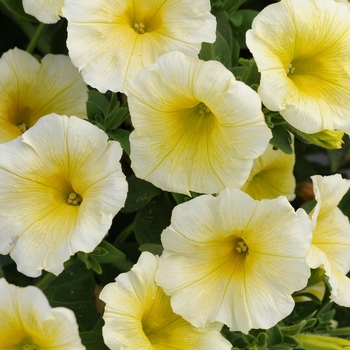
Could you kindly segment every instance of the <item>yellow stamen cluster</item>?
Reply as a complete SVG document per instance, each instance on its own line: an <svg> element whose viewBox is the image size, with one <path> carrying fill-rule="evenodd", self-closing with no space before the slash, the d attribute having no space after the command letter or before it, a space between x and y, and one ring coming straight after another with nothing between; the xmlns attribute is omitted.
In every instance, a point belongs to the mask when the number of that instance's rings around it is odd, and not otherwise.
<svg viewBox="0 0 350 350"><path fill-rule="evenodd" d="M141 22L137 23L135 23L134 26L134 30L139 34L144 34L145 32L145 24Z"/></svg>
<svg viewBox="0 0 350 350"><path fill-rule="evenodd" d="M211 111L204 103L200 103L199 106L199 111L198 109L199 114L205 115L211 113Z"/></svg>
<svg viewBox="0 0 350 350"><path fill-rule="evenodd" d="M287 75L292 74L294 73L295 69L292 64L289 64L288 68L286 69Z"/></svg>
<svg viewBox="0 0 350 350"><path fill-rule="evenodd" d="M28 130L27 125L24 123L22 123L18 125L19 128L22 132L23 133Z"/></svg>
<svg viewBox="0 0 350 350"><path fill-rule="evenodd" d="M241 252L245 253L248 252L248 248L249 249L246 243L243 240L238 242L236 247L235 250L239 253L243 253Z"/></svg>
<svg viewBox="0 0 350 350"><path fill-rule="evenodd" d="M77 194L74 192L73 192L69 194L67 201L69 205L77 206L81 204L82 200L81 196Z"/></svg>

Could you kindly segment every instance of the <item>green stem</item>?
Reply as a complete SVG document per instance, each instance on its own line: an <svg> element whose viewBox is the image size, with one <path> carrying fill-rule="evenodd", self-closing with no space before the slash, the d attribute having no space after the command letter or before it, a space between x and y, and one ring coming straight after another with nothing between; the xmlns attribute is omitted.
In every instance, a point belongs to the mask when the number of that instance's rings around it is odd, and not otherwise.
<svg viewBox="0 0 350 350"><path fill-rule="evenodd" d="M40 23L37 28L37 29L28 46L26 51L29 53L33 54L39 40L47 26L47 24L41 23Z"/></svg>
<svg viewBox="0 0 350 350"><path fill-rule="evenodd" d="M126 238L133 232L134 232L134 227L135 223L133 222L123 230L117 238L114 243L114 247L115 245L116 247L125 241Z"/></svg>
<svg viewBox="0 0 350 350"><path fill-rule="evenodd" d="M42 290L53 280L57 277L55 275L51 273L48 273L35 285Z"/></svg>
<svg viewBox="0 0 350 350"><path fill-rule="evenodd" d="M346 327L344 328L340 328L329 330L328 329L327 334L334 335L349 335L350 333L350 327Z"/></svg>

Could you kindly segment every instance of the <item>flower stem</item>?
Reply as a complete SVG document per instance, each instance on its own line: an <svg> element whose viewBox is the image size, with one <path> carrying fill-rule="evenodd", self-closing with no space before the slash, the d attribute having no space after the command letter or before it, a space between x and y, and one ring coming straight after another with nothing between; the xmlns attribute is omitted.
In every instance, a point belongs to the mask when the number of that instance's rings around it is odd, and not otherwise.
<svg viewBox="0 0 350 350"><path fill-rule="evenodd" d="M48 273L35 285L42 290L47 287L48 284L51 284L49 283L57 277L55 275L51 273Z"/></svg>
<svg viewBox="0 0 350 350"><path fill-rule="evenodd" d="M133 232L134 232L134 222L133 222L125 228L120 234L117 238L114 243L114 246L117 246L124 242L127 237Z"/></svg>
<svg viewBox="0 0 350 350"><path fill-rule="evenodd" d="M47 26L47 24L42 23L41 22L37 28L37 29L28 46L26 51L29 53L33 54L39 40Z"/></svg>

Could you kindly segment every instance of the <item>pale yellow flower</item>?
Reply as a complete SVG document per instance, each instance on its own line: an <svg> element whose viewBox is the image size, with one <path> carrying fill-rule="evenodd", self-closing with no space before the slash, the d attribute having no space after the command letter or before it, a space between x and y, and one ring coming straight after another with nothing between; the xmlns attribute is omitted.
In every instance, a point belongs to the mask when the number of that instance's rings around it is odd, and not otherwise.
<svg viewBox="0 0 350 350"><path fill-rule="evenodd" d="M108 347L113 350L123 349L142 350L206 350L210 349L223 350L230 350L232 345L219 334L223 324L215 323L211 324L204 328L196 328L173 312L170 305L170 299L155 282L154 278L159 258L145 251L140 257L137 264L127 273L120 274L114 283L106 285L99 296L106 303L104 315L105 324L103 331L104 340Z"/></svg>
<svg viewBox="0 0 350 350"><path fill-rule="evenodd" d="M165 53L177 50L195 58L200 51L202 42L215 42L216 21L214 16L210 14L210 0L125 0L116 2L115 0L66 0L63 9L63 14L68 20L68 37L67 44L72 61L78 67L87 83L103 92L107 90L118 91L124 91L126 81L130 80L144 67L155 62L158 57Z"/></svg>
<svg viewBox="0 0 350 350"><path fill-rule="evenodd" d="M110 227L114 216L124 204L127 191L127 184L119 162L122 152L120 144L114 141L107 141L108 137L103 131L86 121L73 116L69 117L52 114L39 119L35 126L16 139L0 145L0 254L10 254L19 271L31 277L39 276L44 269L58 275L63 269L63 263L77 251L90 252L100 243Z"/></svg>
<svg viewBox="0 0 350 350"><path fill-rule="evenodd" d="M311 222L304 210L295 211L285 197L269 200L256 201L239 190L222 190L218 197L203 195L174 207L170 226L164 230L161 237L164 249L156 276L156 281L170 297L173 310L194 325L201 327L208 322L218 321L227 324L231 330L247 333L252 328L268 329L291 313L294 307L292 293L305 287L310 273L306 260L311 241Z"/></svg>
<svg viewBox="0 0 350 350"><path fill-rule="evenodd" d="M270 143L263 154L253 161L253 166L248 179L241 189L244 192L248 194L253 198L257 200L277 198L279 196L286 196L288 200L292 201L295 197L294 191L296 184L293 172L295 161L295 153L287 154L278 149L275 151Z"/></svg>
<svg viewBox="0 0 350 350"><path fill-rule="evenodd" d="M350 270L350 226L348 217L344 215L337 206L343 196L348 190L350 186L350 181L342 178L340 174L324 177L317 175L312 177L317 205L310 214L315 228L314 227L311 249L307 259L309 265L313 268L322 267L328 277L330 285L332 289L331 299L339 305L350 307L350 280L346 275Z"/></svg>
<svg viewBox="0 0 350 350"><path fill-rule="evenodd" d="M85 349L79 336L78 327L74 313L69 309L62 307L51 308L47 299L42 291L36 287L30 286L23 288L8 284L4 278L0 278L0 350L13 350L17 349L26 350L49 350L53 349L58 350L81 350Z"/></svg>
<svg viewBox="0 0 350 350"><path fill-rule="evenodd" d="M203 193L215 193L224 188L240 188L248 178L254 159L263 153L271 137L271 132L265 122L261 109L261 102L257 93L242 82L236 81L234 76L218 61L204 61L192 59L179 52L172 52L161 57L152 65L140 72L127 89L128 99L134 130L130 136L132 168L137 176L150 182L164 190L187 194L191 191Z"/></svg>
<svg viewBox="0 0 350 350"><path fill-rule="evenodd" d="M63 55L54 55L50 54L45 56L40 63L33 56L26 52L16 48L3 54L0 60L0 91L1 95L0 104L0 143L7 142L21 135L25 131L34 125L38 119L45 115L52 113L71 115L75 115L82 118L86 117L87 87L78 71L73 65L68 57Z"/></svg>
<svg viewBox="0 0 350 350"><path fill-rule="evenodd" d="M280 112L283 117L294 127L306 133L316 133L325 129L332 130L340 130L350 133L350 57L349 53L350 41L350 8L341 3L331 0L283 0L275 4L269 5L257 15L252 24L252 29L248 31L246 36L247 44L255 59L261 75L261 83L258 91L263 103L271 110Z"/></svg>
<svg viewBox="0 0 350 350"><path fill-rule="evenodd" d="M40 21L44 23L50 24L55 23L59 20L62 15L62 7L64 3L64 0L23 0L23 7L26 12L31 15L35 17Z"/></svg>

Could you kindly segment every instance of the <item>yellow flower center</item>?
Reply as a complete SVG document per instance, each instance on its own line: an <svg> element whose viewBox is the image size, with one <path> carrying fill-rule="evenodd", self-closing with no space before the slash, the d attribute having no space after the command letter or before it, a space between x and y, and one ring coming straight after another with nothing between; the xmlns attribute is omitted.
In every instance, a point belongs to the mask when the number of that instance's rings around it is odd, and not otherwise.
<svg viewBox="0 0 350 350"><path fill-rule="evenodd" d="M24 122L18 125L19 128L22 132L23 133L28 130L27 126Z"/></svg>
<svg viewBox="0 0 350 350"><path fill-rule="evenodd" d="M145 32L145 24L142 22L138 22L140 23L135 23L134 25L134 29L136 33L140 34L144 34Z"/></svg>
<svg viewBox="0 0 350 350"><path fill-rule="evenodd" d="M244 240L239 240L241 241L238 241L235 248L236 252L241 253L239 254L243 253L248 254L249 247L248 246L245 242Z"/></svg>
<svg viewBox="0 0 350 350"><path fill-rule="evenodd" d="M76 206L80 205L82 201L82 197L78 194L74 192L71 192L68 197L67 202L69 205Z"/></svg>
<svg viewBox="0 0 350 350"><path fill-rule="evenodd" d="M21 342L19 346L19 350L39 350L39 346L35 344L31 338L25 337Z"/></svg>
<svg viewBox="0 0 350 350"><path fill-rule="evenodd" d="M21 350L36 350L40 349L35 345L27 344L23 345L22 345L20 349Z"/></svg>

